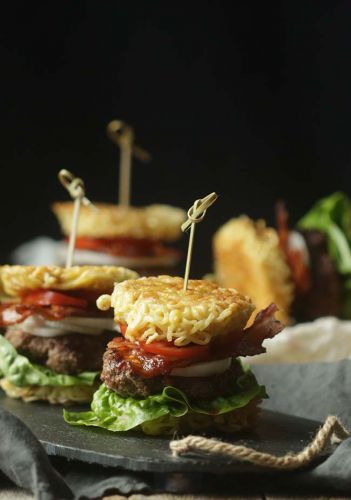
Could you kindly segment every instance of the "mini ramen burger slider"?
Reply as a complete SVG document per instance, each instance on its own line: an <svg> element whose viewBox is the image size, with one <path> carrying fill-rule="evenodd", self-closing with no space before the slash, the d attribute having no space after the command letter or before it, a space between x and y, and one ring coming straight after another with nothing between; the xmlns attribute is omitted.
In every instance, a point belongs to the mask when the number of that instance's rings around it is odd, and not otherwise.
<svg viewBox="0 0 351 500"><path fill-rule="evenodd" d="M277 229L267 227L263 220L254 221L245 216L231 219L218 230L214 237L213 243L216 279L221 286L234 287L240 292L251 296L257 307L264 307L271 302L276 303L279 309L278 318L288 322L291 317L301 321L308 321L323 316L334 316L351 319L351 201L344 193L335 193L315 203L311 209L298 223L296 228L290 229L288 223L288 214L283 203L277 203Z"/></svg>
<svg viewBox="0 0 351 500"><path fill-rule="evenodd" d="M100 294L113 290L114 283L130 278L135 278L138 274L127 269L115 267L95 267L91 266L64 268L59 267L3 266L1 270L1 280L4 291L12 298L12 302L4 302L0 307L0 326L6 327L5 335L0 337L0 385L9 396L22 398L26 401L47 400L52 403L77 402L90 401L95 387L97 377L102 367L102 358L106 345L117 328L111 316L96 309L95 300Z"/></svg>
<svg viewBox="0 0 351 500"><path fill-rule="evenodd" d="M116 285L111 296L106 295L99 298L97 302L99 308L103 310L114 307L114 320L120 327L123 337L115 337L109 344L104 356L101 378L103 383L93 398L92 411L82 414L65 412L65 420L74 425L91 425L103 427L113 431L140 430L148 434L169 434L177 430L181 432L214 428L229 432L236 431L253 425L258 413L258 404L265 395L264 388L258 385L253 374L241 365L238 357L264 352L262 343L265 338L275 336L283 327L274 317L275 305L271 306L257 315L252 327L244 328L254 309L250 300L233 289L221 288L215 284L200 280L189 280L187 291L183 291L183 279L178 277L160 276L136 279Z"/></svg>
<svg viewBox="0 0 351 500"><path fill-rule="evenodd" d="M180 259L180 253L168 245L180 238L181 234L181 225L185 218L185 213L182 209L166 205L153 205L145 207L127 207L119 205L96 203L97 210L93 210L89 207L82 206L78 226L78 236L76 244L76 260L82 264L99 264L120 265L138 269L162 268L175 266ZM58 202L53 205L53 210L59 221L64 235L68 237L70 232L73 209L73 204L69 202Z"/></svg>

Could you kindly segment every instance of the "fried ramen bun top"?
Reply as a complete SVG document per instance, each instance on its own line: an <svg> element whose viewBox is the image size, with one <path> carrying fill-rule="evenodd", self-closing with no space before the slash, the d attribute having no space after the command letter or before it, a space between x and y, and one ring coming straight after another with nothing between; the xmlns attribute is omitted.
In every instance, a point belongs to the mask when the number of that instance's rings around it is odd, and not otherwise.
<svg viewBox="0 0 351 500"><path fill-rule="evenodd" d="M250 295L258 309L266 308L270 303L275 303L279 310L276 316L285 323L289 321L289 311L293 300L294 288L290 269L279 246L279 241L277 233L274 229L266 227L265 222L261 220L255 222L245 216L231 219L218 230L214 237L213 244L216 279L221 286L237 288L241 293Z"/></svg>
<svg viewBox="0 0 351 500"><path fill-rule="evenodd" d="M124 336L129 340L135 341L140 340L149 343L160 340L173 341L176 346L183 346L192 342L198 344L208 344L213 337L230 333L244 328L255 307L248 298L240 294L234 289L222 288L216 284L200 280L189 280L188 289L183 291L183 278L166 276L147 277L116 284L112 296L104 295L97 300L98 309L106 310L110 307L114 308L115 322L128 325Z"/></svg>
<svg viewBox="0 0 351 500"><path fill-rule="evenodd" d="M179 238L181 234L181 225L186 218L185 211L179 208L166 205L152 205L144 207L127 207L110 204L96 203L97 210L82 205L79 219L77 236L82 237L105 238L132 237L130 238L169 241L173 241ZM52 209L59 221L63 233L67 236L70 234L73 209L73 202L58 202L53 204Z"/></svg>
<svg viewBox="0 0 351 500"><path fill-rule="evenodd" d="M88 289L103 293L105 291L109 289L113 289L114 284L124 280L137 278L138 274L134 271L122 267L108 266L74 266L69 268L65 268L57 266L25 266L17 265L13 266L7 265L1 268L1 281L4 291L11 296L17 296L32 290L45 289L66 291Z"/></svg>
<svg viewBox="0 0 351 500"><path fill-rule="evenodd" d="M1 277L2 275L2 270L4 266L0 266L0 303L5 301L9 300L9 296L6 294L3 286Z"/></svg>

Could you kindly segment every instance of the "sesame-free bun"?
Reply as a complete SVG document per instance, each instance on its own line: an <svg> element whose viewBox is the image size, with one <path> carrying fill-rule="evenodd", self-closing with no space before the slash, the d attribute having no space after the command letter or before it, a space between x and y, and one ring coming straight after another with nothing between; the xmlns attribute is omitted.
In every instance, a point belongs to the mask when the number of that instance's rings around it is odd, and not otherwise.
<svg viewBox="0 0 351 500"><path fill-rule="evenodd" d="M128 279L134 279L139 276L136 272L122 267L108 266L75 266L67 268L56 266L25 266L17 265L13 266L8 265L1 267L1 280L4 291L11 296L17 296L31 290L46 289L62 291L89 289L103 293L113 289L114 284Z"/></svg>
<svg viewBox="0 0 351 500"><path fill-rule="evenodd" d="M278 233L272 228L267 227L262 219L256 222L245 216L241 217L232 219L225 224L216 232L213 242L215 272L218 283L225 287L234 287L240 292L250 296L258 309L266 308L272 301L278 306L279 310L276 317L284 322L288 322L290 307L293 299L294 289L290 269L279 246Z"/></svg>
<svg viewBox="0 0 351 500"><path fill-rule="evenodd" d="M42 401L46 401L52 404L78 404L91 402L93 395L97 388L96 385L89 386L87 385L82 385L62 387L56 386L43 386L33 385L21 387L14 385L5 378L0 380L0 386L9 398L21 399L25 402Z"/></svg>
<svg viewBox="0 0 351 500"><path fill-rule="evenodd" d="M130 237L140 239L146 239L168 241L173 241L177 239L181 236L181 224L186 220L186 215L185 211L179 208L166 205L152 205L144 207L127 207L119 205L96 203L97 211L88 206L81 206L77 234L82 237L105 238ZM61 226L63 232L67 237L70 233L73 210L73 202L55 202L52 207L53 211L57 217Z"/></svg>
<svg viewBox="0 0 351 500"><path fill-rule="evenodd" d="M159 417L157 420L142 423L138 429L149 435L174 435L176 431L179 435L193 433L202 433L206 431L219 431L222 433L230 434L253 428L256 424L260 413L259 405L261 400L258 396L244 406L225 413L209 415L210 414L201 414L190 411L184 415L179 417L175 417L168 415Z"/></svg>
<svg viewBox="0 0 351 500"><path fill-rule="evenodd" d="M174 345L181 346L193 342L199 344L208 344L213 337L243 329L254 309L250 299L240 294L234 289L221 288L216 284L201 280L189 280L187 291L183 290L183 277L157 276L137 279L115 285L112 296L104 295L98 299L97 304L100 309L105 310L110 307L114 307L114 316L117 323L127 323L126 338L132 341L141 340L148 343L159 340L174 341Z"/></svg>

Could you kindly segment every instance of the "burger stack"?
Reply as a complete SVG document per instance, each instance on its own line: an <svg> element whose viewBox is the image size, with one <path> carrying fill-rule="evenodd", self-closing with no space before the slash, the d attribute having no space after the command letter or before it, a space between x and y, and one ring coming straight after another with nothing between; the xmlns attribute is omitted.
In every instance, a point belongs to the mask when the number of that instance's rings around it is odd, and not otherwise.
<svg viewBox="0 0 351 500"><path fill-rule="evenodd" d="M89 207L81 206L78 226L75 256L75 261L80 264L111 265L123 266L138 270L139 274L174 273L182 255L173 245L181 237L181 225L185 218L185 213L182 209L166 205L152 205L144 207L135 207L97 203L95 205L98 210L93 210ZM53 205L53 210L60 223L62 231L66 238L70 235L73 206L72 202L58 202ZM67 249L63 247L60 260L64 261Z"/></svg>
<svg viewBox="0 0 351 500"><path fill-rule="evenodd" d="M246 216L232 219L222 226L214 236L213 244L215 263L215 278L221 286L237 288L241 293L250 295L258 307L262 307L271 302L275 302L280 310L277 316L286 322L290 322L294 319L308 321L323 316L335 316L347 319L351 319L351 202L344 193L335 193L316 203L311 209L298 223L296 228L290 229L288 225L288 215L283 205L279 204L277 208L277 229L267 227L263 220L254 221Z"/></svg>
<svg viewBox="0 0 351 500"><path fill-rule="evenodd" d="M183 289L183 279L178 277L159 276L133 279L115 285L112 295L102 295L97 302L99 309L105 311L114 308L114 319L122 334L110 341L104 354L101 378L103 383L94 396L90 412L79 413L65 412L65 420L71 424L103 427L112 431L140 430L153 435L205 430L214 428L227 432L233 432L253 426L258 414L258 405L265 395L265 389L258 384L253 374L241 364L240 357L264 352L262 341L277 334L284 326L274 318L276 307L272 305L259 313L250 327L245 327L255 307L249 298L232 289L221 288L216 284L201 280L189 280L187 291Z"/></svg>
<svg viewBox="0 0 351 500"><path fill-rule="evenodd" d="M0 326L7 329L0 337L0 385L7 395L27 401L46 400L52 403L65 403L90 401L98 379L102 364L102 356L108 341L113 337L116 327L111 316L98 310L95 304L96 299L100 294L112 291L114 283L138 276L134 271L117 267L76 266L69 268L38 266L3 266L0 270L1 283L7 298L0 306Z"/></svg>

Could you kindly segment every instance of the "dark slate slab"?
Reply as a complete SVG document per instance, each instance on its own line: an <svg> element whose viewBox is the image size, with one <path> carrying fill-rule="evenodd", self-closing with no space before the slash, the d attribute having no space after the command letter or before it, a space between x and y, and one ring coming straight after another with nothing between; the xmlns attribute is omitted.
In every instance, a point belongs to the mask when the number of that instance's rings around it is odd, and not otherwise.
<svg viewBox="0 0 351 500"><path fill-rule="evenodd" d="M56 456L78 461L112 467L117 467L134 471L143 471L160 473L177 472L209 472L217 474L221 474L229 472L248 472L256 468L247 464L210 457L172 458L169 449L169 438L159 437L150 437L131 432L125 433L115 433L91 427L73 427L65 423L62 416L62 408L58 406L53 406L43 403L32 403L28 404L8 398L1 391L0 398L0 403L4 408L17 416L28 426L41 442L49 455ZM260 422L255 430L235 436L221 436L227 440L253 447L258 450L280 455L301 450L313 437L320 424L314 421L269 411L263 410Z"/></svg>

